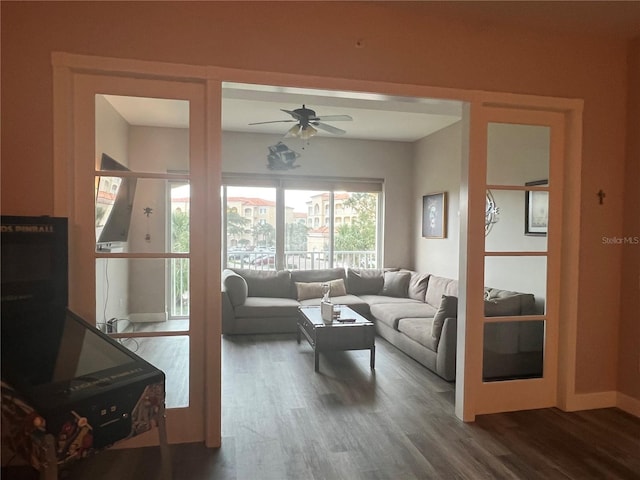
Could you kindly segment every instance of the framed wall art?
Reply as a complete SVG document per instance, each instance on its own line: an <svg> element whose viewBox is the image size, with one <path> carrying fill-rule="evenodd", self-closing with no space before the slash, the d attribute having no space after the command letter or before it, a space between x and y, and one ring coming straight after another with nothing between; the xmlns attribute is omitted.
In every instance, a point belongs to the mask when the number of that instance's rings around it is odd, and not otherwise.
<svg viewBox="0 0 640 480"><path fill-rule="evenodd" d="M447 232L447 192L430 193L423 197L422 235L425 238L446 238Z"/></svg>
<svg viewBox="0 0 640 480"><path fill-rule="evenodd" d="M548 220L549 200L547 191L525 191L525 235L532 236L546 236L548 229ZM548 186L548 179L526 182L524 186Z"/></svg>

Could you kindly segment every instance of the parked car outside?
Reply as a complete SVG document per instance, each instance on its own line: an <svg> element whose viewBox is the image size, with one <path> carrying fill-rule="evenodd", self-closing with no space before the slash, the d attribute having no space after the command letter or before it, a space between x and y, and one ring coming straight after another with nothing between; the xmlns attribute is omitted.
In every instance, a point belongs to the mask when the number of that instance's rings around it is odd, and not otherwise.
<svg viewBox="0 0 640 480"><path fill-rule="evenodd" d="M275 256L273 255L262 255L253 260L252 263L254 265L274 265L275 263Z"/></svg>

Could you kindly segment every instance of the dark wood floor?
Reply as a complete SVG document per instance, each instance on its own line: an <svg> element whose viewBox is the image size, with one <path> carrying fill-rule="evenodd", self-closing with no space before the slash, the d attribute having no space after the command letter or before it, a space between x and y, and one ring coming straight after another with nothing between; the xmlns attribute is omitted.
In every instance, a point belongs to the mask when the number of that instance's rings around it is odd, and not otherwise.
<svg viewBox="0 0 640 480"><path fill-rule="evenodd" d="M483 416L472 424L464 424L453 415L454 386L434 375L381 339L377 339L376 373L369 371L369 351L339 352L321 356L320 373L313 372L313 354L308 344L297 345L293 335L225 338L223 342L223 447L218 450L209 450L198 444L171 446L174 478L179 480L394 479L640 479L640 420L617 409L608 409L571 413L550 409ZM67 480L150 480L159 478L160 455L157 447L131 450L111 450L77 464L66 475ZM3 472L2 479L11 480L38 478L22 469Z"/></svg>

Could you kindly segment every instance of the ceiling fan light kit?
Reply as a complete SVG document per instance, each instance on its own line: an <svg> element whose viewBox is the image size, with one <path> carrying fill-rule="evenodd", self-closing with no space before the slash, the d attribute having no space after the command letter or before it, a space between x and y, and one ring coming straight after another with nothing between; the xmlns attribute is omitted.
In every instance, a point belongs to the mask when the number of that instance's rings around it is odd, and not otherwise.
<svg viewBox="0 0 640 480"><path fill-rule="evenodd" d="M299 125L295 125L285 134L285 138L293 137L298 138L305 140L309 139L317 134L317 130L311 126L303 127Z"/></svg>

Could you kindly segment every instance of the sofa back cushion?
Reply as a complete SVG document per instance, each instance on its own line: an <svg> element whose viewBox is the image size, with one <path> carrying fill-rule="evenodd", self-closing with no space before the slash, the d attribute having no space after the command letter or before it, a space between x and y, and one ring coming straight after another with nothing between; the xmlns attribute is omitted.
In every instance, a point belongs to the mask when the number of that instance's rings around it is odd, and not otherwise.
<svg viewBox="0 0 640 480"><path fill-rule="evenodd" d="M286 298L290 296L291 280L291 273L286 270L279 271L240 269L233 269L233 271L243 277L247 284L248 292L248 296L253 297L279 297Z"/></svg>
<svg viewBox="0 0 640 480"><path fill-rule="evenodd" d="M441 302L443 295L458 297L458 281L448 278L431 275L429 278L425 298L425 302L436 308L438 308Z"/></svg>
<svg viewBox="0 0 640 480"><path fill-rule="evenodd" d="M346 276L344 268L333 268L331 269L305 270L293 270L290 272L291 280L288 293L282 296L297 299L298 297L298 291L295 283L323 283L340 279L344 280Z"/></svg>
<svg viewBox="0 0 640 480"><path fill-rule="evenodd" d="M489 299L485 299L484 306L485 316L489 317L498 316L513 316L530 315L535 313L535 298L533 294L529 294L513 292L509 292L511 295L496 296Z"/></svg>
<svg viewBox="0 0 640 480"><path fill-rule="evenodd" d="M408 293L409 285L411 278L410 272L406 271L385 271L383 278L383 286L380 292L380 295L393 297L408 298Z"/></svg>
<svg viewBox="0 0 640 480"><path fill-rule="evenodd" d="M358 295L378 295L384 286L384 270L380 269L361 269L347 268L347 290L349 294Z"/></svg>

